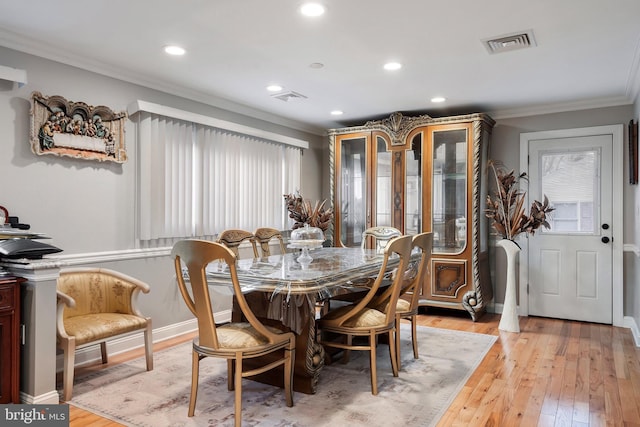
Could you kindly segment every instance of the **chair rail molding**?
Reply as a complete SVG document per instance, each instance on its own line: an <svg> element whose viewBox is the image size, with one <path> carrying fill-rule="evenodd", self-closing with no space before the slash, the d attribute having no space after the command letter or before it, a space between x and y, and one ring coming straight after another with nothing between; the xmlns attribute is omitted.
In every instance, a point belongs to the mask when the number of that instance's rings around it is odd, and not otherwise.
<svg viewBox="0 0 640 427"><path fill-rule="evenodd" d="M639 247L635 244L631 243L633 244L624 244L623 247L623 251L626 252L630 252L634 253L636 257L640 257L640 247Z"/></svg>
<svg viewBox="0 0 640 427"><path fill-rule="evenodd" d="M171 247L160 247L158 248L130 249L88 253L68 254L46 257L50 260L56 260L64 267L81 265L104 262L122 261L167 256L171 253Z"/></svg>

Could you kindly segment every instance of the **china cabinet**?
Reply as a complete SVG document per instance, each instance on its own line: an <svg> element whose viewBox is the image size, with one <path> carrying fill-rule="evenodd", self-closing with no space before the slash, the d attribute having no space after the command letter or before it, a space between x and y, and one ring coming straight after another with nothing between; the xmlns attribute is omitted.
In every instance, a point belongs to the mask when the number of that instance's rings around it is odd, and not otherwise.
<svg viewBox="0 0 640 427"><path fill-rule="evenodd" d="M431 231L433 235L433 253L429 272L422 287L421 305L441 307L468 311L474 321L484 312L493 295L489 271L488 248L489 224L483 211L488 187L486 165L490 134L495 122L487 115L481 113L440 118L433 118L426 115L411 117L394 112L389 118L368 122L361 126L329 130L331 197L335 215L329 238L335 246L357 247L361 245L362 233L366 228L377 226L392 226L407 234Z"/></svg>

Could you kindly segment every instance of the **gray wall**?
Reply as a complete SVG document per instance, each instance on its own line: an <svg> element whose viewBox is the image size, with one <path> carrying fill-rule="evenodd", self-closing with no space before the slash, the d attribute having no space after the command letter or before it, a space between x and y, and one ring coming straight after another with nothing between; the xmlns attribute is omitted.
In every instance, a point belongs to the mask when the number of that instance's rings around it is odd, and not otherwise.
<svg viewBox="0 0 640 427"><path fill-rule="evenodd" d="M626 148L627 138L627 125L634 115L633 105L575 111L497 120L492 139L490 157L501 160L507 165L515 170L519 170L520 154L520 133L607 125L624 124L625 130L625 156L623 165L618 166L625 168L624 188L620 189L624 194L624 244L638 243L634 238L635 234L634 205L634 193L637 187L628 184L628 152ZM624 315L636 318L636 324L640 324L640 317L634 306L633 302L638 291L636 281L632 281L637 264L634 260L634 255L625 254L624 293ZM494 281L495 297L496 302L502 302L504 298L505 280L498 274ZM499 252L494 259L499 265L502 261ZM494 270L501 271L501 267Z"/></svg>
<svg viewBox="0 0 640 427"><path fill-rule="evenodd" d="M126 139L129 162L119 165L32 154L29 141L30 127L29 123L30 93L37 90L44 95L60 95L72 101L83 101L91 105L106 105L118 112L126 109L128 104L139 99L247 125L310 141L312 147L302 155L303 173L301 191L305 198L320 199L329 197L328 143L326 138L285 126L274 124L151 89L0 47L0 65L27 70L29 84L21 88L13 83L0 80L0 180L2 184L0 203L23 222L31 224L33 231L44 232L52 237L51 243L64 249L63 255L81 258L87 254L107 252L118 253L136 248L134 224L136 149L132 123L127 122ZM640 107L637 102L632 106L613 107L498 120L493 133L490 157L501 160L517 169L519 165L519 133L525 132L626 123L640 116ZM151 293L140 298L143 311L154 318L154 328L162 327L191 318L174 287L172 262L165 255L112 261L86 262L91 265L113 268L147 281L152 287ZM624 315L633 317L640 326L640 293L638 282L638 257L632 253L625 253ZM638 186L629 186L625 168L624 200L625 244L640 246L640 229L635 218L640 200ZM503 302L504 283L498 278L495 284L496 301ZM229 306L227 297L216 307L223 308Z"/></svg>
<svg viewBox="0 0 640 427"><path fill-rule="evenodd" d="M324 139L320 136L220 109L41 58L0 47L0 65L27 70L28 84L19 89L16 83L0 80L0 154L0 204L8 209L11 216L18 216L21 222L30 224L32 231L45 233L52 238L48 242L63 249L62 255L70 263L87 258L86 265L116 269L150 283L151 293L140 297L141 310L152 317L156 329L192 318L176 289L172 261L166 256L146 257L135 252L135 196L136 149L133 123L127 120L125 137L129 160L123 164L105 163L52 156L35 156L30 149L30 100L32 91L40 91L44 96L60 95L71 101L82 101L90 105L105 105L116 111L125 111L129 103L139 99L266 130L309 141L312 147L304 152L302 159L303 177L300 191L307 198L318 199L322 194L321 174ZM229 299L228 295L216 304L216 309L229 308ZM128 259L121 251L130 251L135 254ZM106 253L110 255L91 258L95 253Z"/></svg>

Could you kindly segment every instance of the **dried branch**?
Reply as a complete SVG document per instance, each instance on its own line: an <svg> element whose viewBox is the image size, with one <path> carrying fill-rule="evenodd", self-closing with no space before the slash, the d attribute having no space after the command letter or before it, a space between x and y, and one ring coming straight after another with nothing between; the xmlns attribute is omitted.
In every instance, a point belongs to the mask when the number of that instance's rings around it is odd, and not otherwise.
<svg viewBox="0 0 640 427"><path fill-rule="evenodd" d="M294 220L293 229L304 227L305 224L315 227L320 228L323 232L327 230L333 218L333 210L330 208L325 208L326 200L318 201L312 206L311 201L303 199L299 193L284 195L285 200L289 213L289 217Z"/></svg>
<svg viewBox="0 0 640 427"><path fill-rule="evenodd" d="M550 206L546 194L543 203L536 200L532 204L528 216L524 209L525 193L520 190L518 184L520 179L526 179L526 174L522 173L516 178L513 170L507 172L505 168L490 160L488 165L491 169L496 183L496 191L493 196L487 195L487 208L485 212L486 216L492 220L492 227L504 238L513 240L521 233L533 234L541 226L551 228L546 219L548 214L555 209Z"/></svg>

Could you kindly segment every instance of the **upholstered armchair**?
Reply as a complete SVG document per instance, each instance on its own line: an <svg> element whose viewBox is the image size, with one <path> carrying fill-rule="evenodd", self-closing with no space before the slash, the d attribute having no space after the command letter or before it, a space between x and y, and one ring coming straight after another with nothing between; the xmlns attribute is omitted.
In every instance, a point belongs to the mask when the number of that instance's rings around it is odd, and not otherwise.
<svg viewBox="0 0 640 427"><path fill-rule="evenodd" d="M144 337L147 371L153 370L152 319L144 316L137 307L137 298L140 292L148 293L150 289L148 284L127 275L111 270L100 268L74 268L61 270L57 283L57 342L64 354L63 389L63 401L69 401L72 395L75 360L75 350L90 345L100 344L102 363L108 363L106 340L140 331L144 331Z"/></svg>

